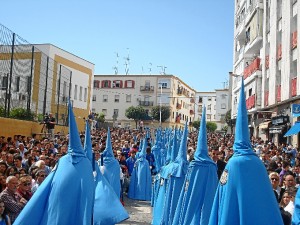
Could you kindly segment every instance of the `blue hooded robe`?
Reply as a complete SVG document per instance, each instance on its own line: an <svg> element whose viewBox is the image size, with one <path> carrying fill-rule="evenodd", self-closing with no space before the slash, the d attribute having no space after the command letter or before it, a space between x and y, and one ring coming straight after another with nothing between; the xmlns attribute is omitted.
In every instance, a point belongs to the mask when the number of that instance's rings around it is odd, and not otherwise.
<svg viewBox="0 0 300 225"><path fill-rule="evenodd" d="M202 117L200 129L198 137L197 149L194 155L194 159L189 165L188 171L186 175L184 187L182 188L175 214L173 222L173 225L207 225L208 223L214 197L218 182L217 169L216 163L209 157L208 152L207 143L206 120L206 111L204 106L203 108Z"/></svg>
<svg viewBox="0 0 300 225"><path fill-rule="evenodd" d="M106 144L106 147L102 154L103 156L103 165L101 165L101 170L103 173L103 175L107 180L114 190L119 199L120 197L121 192L120 173L120 166L118 161L114 156L112 148L111 143L110 129L108 128Z"/></svg>
<svg viewBox="0 0 300 225"><path fill-rule="evenodd" d="M69 102L69 141L68 154L60 158L56 166L43 182L21 212L13 225L47 225L51 224L68 225L72 224L89 225L92 223L92 215L93 211L95 186L92 167L91 163L84 153L81 143L76 123L70 101Z"/></svg>
<svg viewBox="0 0 300 225"><path fill-rule="evenodd" d="M128 197L132 199L142 200L146 201L150 201L151 199L151 190L152 180L151 173L148 161L146 159L146 152L147 142L145 138L143 142L142 150L139 157L135 163L135 165L131 176L128 193Z"/></svg>
<svg viewBox="0 0 300 225"><path fill-rule="evenodd" d="M94 169L95 183L96 186L95 191L95 196L93 216L93 225L113 225L122 221L130 217L127 212L121 203L118 197L111 186L106 179L101 173L98 165L94 159L92 152L92 148L90 135L90 131L88 121L86 124L86 129L84 149L87 156L94 165Z"/></svg>
<svg viewBox="0 0 300 225"><path fill-rule="evenodd" d="M182 188L184 184L185 178L187 171L188 167L187 154L187 141L188 131L187 124L186 122L185 127L182 136L179 151L174 163L171 164L169 177L170 176L167 186L167 188L165 196L165 202L163 210L163 215L161 221L162 224L172 224L175 215L175 211L178 204L178 202Z"/></svg>
<svg viewBox="0 0 300 225"><path fill-rule="evenodd" d="M299 225L300 223L300 191L298 190L300 190L298 187L297 193L295 197L295 203L294 201L295 205L294 212L292 218L292 225Z"/></svg>
<svg viewBox="0 0 300 225"><path fill-rule="evenodd" d="M266 169L262 162L253 151L250 141L248 126L248 119L244 91L243 78L240 93L240 99L237 113L235 139L233 148L234 150L234 154L228 162L222 175L216 192L209 222L209 225L270 225L282 225L283 223L278 204L275 197Z"/></svg>

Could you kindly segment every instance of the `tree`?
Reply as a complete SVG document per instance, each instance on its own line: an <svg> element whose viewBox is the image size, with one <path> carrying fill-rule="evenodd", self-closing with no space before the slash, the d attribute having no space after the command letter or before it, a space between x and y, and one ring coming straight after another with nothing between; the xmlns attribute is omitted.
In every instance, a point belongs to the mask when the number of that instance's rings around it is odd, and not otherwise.
<svg viewBox="0 0 300 225"><path fill-rule="evenodd" d="M193 121L192 126L198 130L200 126L200 120L195 120L197 121Z"/></svg>
<svg viewBox="0 0 300 225"><path fill-rule="evenodd" d="M161 122L165 122L168 118L169 120L170 114L171 116L171 111L170 107L166 106L161 106L161 109L160 106L153 106L151 110L151 114L154 120L160 121L160 109L161 111Z"/></svg>
<svg viewBox="0 0 300 225"><path fill-rule="evenodd" d="M229 127L230 125L231 130L230 128L232 134L233 130L233 125L231 119L231 110L228 110L226 113L225 118L225 122L226 122Z"/></svg>
<svg viewBox="0 0 300 225"><path fill-rule="evenodd" d="M207 122L206 125L207 131L210 132L214 132L217 128L217 124L213 122Z"/></svg>
<svg viewBox="0 0 300 225"><path fill-rule="evenodd" d="M130 106L130 107L126 109L125 114L126 117L130 119L133 119L134 120L136 124L136 129L138 126L138 121L146 117L147 114L143 107L139 106L135 107L134 106Z"/></svg>
<svg viewBox="0 0 300 225"><path fill-rule="evenodd" d="M105 115L102 111L100 114L97 114L95 120L97 120L97 122L104 123L105 121Z"/></svg>

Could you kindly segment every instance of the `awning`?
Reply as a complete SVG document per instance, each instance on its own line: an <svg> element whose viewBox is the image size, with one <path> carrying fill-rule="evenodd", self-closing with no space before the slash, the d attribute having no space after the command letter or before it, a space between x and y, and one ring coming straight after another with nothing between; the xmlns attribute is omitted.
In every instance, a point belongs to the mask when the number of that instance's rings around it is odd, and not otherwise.
<svg viewBox="0 0 300 225"><path fill-rule="evenodd" d="M269 128L269 133L272 134L281 134L283 129L284 129L286 125L276 125L278 126L273 126Z"/></svg>
<svg viewBox="0 0 300 225"><path fill-rule="evenodd" d="M284 136L286 137L289 136L296 134L298 134L300 131L300 121L297 121L287 132Z"/></svg>
<svg viewBox="0 0 300 225"><path fill-rule="evenodd" d="M265 121L267 122L260 123L259 126L260 129L268 129L269 125L271 122L272 121Z"/></svg>

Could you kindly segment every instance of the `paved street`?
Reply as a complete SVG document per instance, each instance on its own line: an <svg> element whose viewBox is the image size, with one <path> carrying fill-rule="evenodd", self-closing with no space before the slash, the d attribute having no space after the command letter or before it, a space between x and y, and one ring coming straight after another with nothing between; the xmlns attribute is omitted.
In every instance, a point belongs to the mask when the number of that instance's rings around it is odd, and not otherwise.
<svg viewBox="0 0 300 225"><path fill-rule="evenodd" d="M152 216L152 209L150 205L150 202L146 201L141 201L129 199L128 199L125 194L124 199L125 203L125 207L129 214L130 218L127 220L119 224L128 225L149 225L151 224Z"/></svg>

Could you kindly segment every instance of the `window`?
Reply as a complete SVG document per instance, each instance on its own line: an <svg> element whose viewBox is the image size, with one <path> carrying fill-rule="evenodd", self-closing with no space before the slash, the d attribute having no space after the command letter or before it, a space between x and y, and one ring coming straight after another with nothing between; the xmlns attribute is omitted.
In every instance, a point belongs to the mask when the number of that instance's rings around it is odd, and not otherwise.
<svg viewBox="0 0 300 225"><path fill-rule="evenodd" d="M203 100L202 97L199 97L198 103L202 103Z"/></svg>
<svg viewBox="0 0 300 225"><path fill-rule="evenodd" d="M96 80L94 80L94 88L99 88L100 84L100 81Z"/></svg>
<svg viewBox="0 0 300 225"><path fill-rule="evenodd" d="M31 78L29 75L27 78L27 87L26 92L32 91L31 90Z"/></svg>
<svg viewBox="0 0 300 225"><path fill-rule="evenodd" d="M131 95L126 95L126 102L131 102Z"/></svg>
<svg viewBox="0 0 300 225"><path fill-rule="evenodd" d="M113 81L113 88L122 88L122 81L120 80L117 80Z"/></svg>
<svg viewBox="0 0 300 225"><path fill-rule="evenodd" d="M114 102L119 102L120 96L119 95L115 95L115 99Z"/></svg>
<svg viewBox="0 0 300 225"><path fill-rule="evenodd" d="M92 112L95 113L96 112L95 108L92 108Z"/></svg>
<svg viewBox="0 0 300 225"><path fill-rule="evenodd" d="M77 88L78 90L78 85L75 85L74 96L74 100L77 100L77 90L78 92Z"/></svg>
<svg viewBox="0 0 300 225"><path fill-rule="evenodd" d="M216 105L214 105L214 110L216 110Z"/></svg>
<svg viewBox="0 0 300 225"><path fill-rule="evenodd" d="M150 82L151 81L147 80L145 82L145 87L149 87L150 89Z"/></svg>
<svg viewBox="0 0 300 225"><path fill-rule="evenodd" d="M134 88L134 86L135 82L132 80L128 80L126 81L125 82L125 88Z"/></svg>
<svg viewBox="0 0 300 225"><path fill-rule="evenodd" d="M63 86L63 96L67 96L67 83L68 82L64 81Z"/></svg>
<svg viewBox="0 0 300 225"><path fill-rule="evenodd" d="M117 117L119 112L119 110L118 109L114 109L114 111L113 115Z"/></svg>
<svg viewBox="0 0 300 225"><path fill-rule="evenodd" d="M102 87L105 88L110 88L110 81L109 80L105 80L103 81L102 82Z"/></svg>
<svg viewBox="0 0 300 225"><path fill-rule="evenodd" d="M6 89L8 85L8 77L6 76L5 75L2 79L2 86L1 90L6 90Z"/></svg>
<svg viewBox="0 0 300 225"><path fill-rule="evenodd" d="M209 114L207 114L207 120L211 120L211 115Z"/></svg>
<svg viewBox="0 0 300 225"><path fill-rule="evenodd" d="M108 95L103 95L103 102L108 102Z"/></svg>
<svg viewBox="0 0 300 225"><path fill-rule="evenodd" d="M227 95L225 94L223 94L221 95L222 99L225 99Z"/></svg>
<svg viewBox="0 0 300 225"><path fill-rule="evenodd" d="M85 88L84 91L84 102L87 102L87 88Z"/></svg>
<svg viewBox="0 0 300 225"><path fill-rule="evenodd" d="M107 116L107 109L102 109L102 113L106 116Z"/></svg>
<svg viewBox="0 0 300 225"><path fill-rule="evenodd" d="M207 110L211 110L211 105L208 105L207 108Z"/></svg>
<svg viewBox="0 0 300 225"><path fill-rule="evenodd" d="M252 88L250 88L248 92L249 93L249 97L252 96Z"/></svg>
<svg viewBox="0 0 300 225"><path fill-rule="evenodd" d="M221 104L221 109L226 109L226 104L224 103Z"/></svg>
<svg viewBox="0 0 300 225"><path fill-rule="evenodd" d="M168 86L166 82L162 82L161 85L163 89L169 88L168 87Z"/></svg>
<svg viewBox="0 0 300 225"><path fill-rule="evenodd" d="M83 88L84 87L80 86L79 96L79 100L82 101L82 96Z"/></svg>
<svg viewBox="0 0 300 225"><path fill-rule="evenodd" d="M208 101L211 101L212 99L212 97L208 97Z"/></svg>
<svg viewBox="0 0 300 225"><path fill-rule="evenodd" d="M214 115L214 121L216 119L216 115Z"/></svg>
<svg viewBox="0 0 300 225"><path fill-rule="evenodd" d="M15 79L16 84L15 89L16 92L19 92L20 90L20 76L17 76Z"/></svg>
<svg viewBox="0 0 300 225"><path fill-rule="evenodd" d="M96 95L93 95L92 100L92 101L96 101Z"/></svg>

